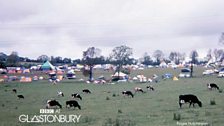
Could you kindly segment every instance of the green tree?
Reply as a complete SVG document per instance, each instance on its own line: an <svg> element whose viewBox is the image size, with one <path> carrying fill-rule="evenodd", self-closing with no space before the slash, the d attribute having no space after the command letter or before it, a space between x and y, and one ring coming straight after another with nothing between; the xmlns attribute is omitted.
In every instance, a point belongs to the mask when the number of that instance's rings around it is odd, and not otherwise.
<svg viewBox="0 0 224 126"><path fill-rule="evenodd" d="M1 52L0 53L0 61L6 61L7 59L7 55Z"/></svg>
<svg viewBox="0 0 224 126"><path fill-rule="evenodd" d="M46 55L42 55L38 57L37 60L37 61L41 62L45 62L51 59Z"/></svg>
<svg viewBox="0 0 224 126"><path fill-rule="evenodd" d="M95 64L98 64L97 60L101 55L101 50L97 48L93 47L89 47L86 51L83 52L83 60L84 64L88 65L89 67L89 80L92 81L93 79L93 68Z"/></svg>
<svg viewBox="0 0 224 126"><path fill-rule="evenodd" d="M169 56L169 59L175 63L175 64L179 64L182 57L183 57L181 53L177 52L171 52Z"/></svg>
<svg viewBox="0 0 224 126"><path fill-rule="evenodd" d="M214 49L214 54L216 61L222 61L224 56L224 50L222 49Z"/></svg>
<svg viewBox="0 0 224 126"><path fill-rule="evenodd" d="M162 61L164 58L164 53L160 50L155 50L153 54L153 56L156 60L158 66L161 60Z"/></svg>
<svg viewBox="0 0 224 126"><path fill-rule="evenodd" d="M133 53L132 48L129 47L124 45L122 45L117 47L116 47L113 49L111 54L110 55L110 60L115 61L115 64L117 64L118 77L122 66L123 65L127 62L128 62Z"/></svg>
<svg viewBox="0 0 224 126"><path fill-rule="evenodd" d="M17 52L13 51L8 57L6 61L6 66L12 67L16 67L19 66L19 57Z"/></svg>
<svg viewBox="0 0 224 126"><path fill-rule="evenodd" d="M144 53L143 58L142 64L147 65L153 64L151 63L153 62L149 54L148 53Z"/></svg>
<svg viewBox="0 0 224 126"><path fill-rule="evenodd" d="M198 56L198 52L195 50L194 50L190 53L191 63L196 64L198 63L198 58L197 60Z"/></svg>

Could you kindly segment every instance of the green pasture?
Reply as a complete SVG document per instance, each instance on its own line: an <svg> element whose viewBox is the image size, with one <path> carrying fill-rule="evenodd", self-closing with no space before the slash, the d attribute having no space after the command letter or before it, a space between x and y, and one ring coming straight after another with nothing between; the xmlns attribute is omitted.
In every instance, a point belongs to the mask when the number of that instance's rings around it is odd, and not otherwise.
<svg viewBox="0 0 224 126"><path fill-rule="evenodd" d="M55 85L53 85L46 80L29 83L10 82L8 83L0 84L0 126L31 126L40 125L45 126L50 125L59 126L63 125L68 126L114 126L174 126L189 122L206 123L211 126L223 126L224 122L224 92L220 92L216 90L211 91L207 90L206 83L212 82L217 83L223 90L223 78L217 78L217 76L202 76L203 68L195 68L194 78L182 78L177 81L173 81L172 79L161 80L157 83L143 83L133 82L109 84L100 85L96 84L87 84L83 82L79 82L77 80L65 80ZM80 121L76 123L20 123L18 117L22 114L30 115L31 116L40 114L40 109L45 108L47 100L52 98L57 100L61 103L63 107L60 112L60 114L68 115L73 114L81 115ZM196 104L195 108L189 108L186 103L181 110L179 107L178 100L178 95L189 93L197 95L204 105L200 109ZM177 76L180 71L179 69L168 69L154 68L152 69L133 71L131 74L132 77L138 74L143 74L148 77L150 77L154 74L161 75L168 72ZM71 109L65 108L65 101L71 100L71 93L80 93L84 100L77 100L82 108L81 110L70 108ZM137 86L143 88L147 93L136 93L134 97L135 98L125 97L120 92L124 90L132 90ZM94 74L95 77L102 75L109 79L112 72L102 71L95 71ZM13 88L17 89L18 93L24 95L25 99L18 99L12 91ZM146 91L146 85L153 85L156 91ZM92 91L92 94L85 94L81 92L85 87ZM57 97L57 91L63 91L66 97ZM180 115L180 119L174 119L174 114ZM86 78L81 75L81 73L77 73L78 78ZM215 106L210 103L211 100L215 101Z"/></svg>

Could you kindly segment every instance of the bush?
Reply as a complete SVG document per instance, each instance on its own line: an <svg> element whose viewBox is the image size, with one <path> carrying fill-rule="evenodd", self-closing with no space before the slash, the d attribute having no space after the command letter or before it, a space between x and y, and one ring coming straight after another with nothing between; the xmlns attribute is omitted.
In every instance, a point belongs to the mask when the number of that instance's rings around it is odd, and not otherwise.
<svg viewBox="0 0 224 126"><path fill-rule="evenodd" d="M219 89L219 93L222 93L224 91L221 89Z"/></svg>
<svg viewBox="0 0 224 126"><path fill-rule="evenodd" d="M212 100L210 100L210 105L216 105L216 103L214 99Z"/></svg>
<svg viewBox="0 0 224 126"><path fill-rule="evenodd" d="M181 119L181 115L178 113L174 113L173 116L173 120L175 120L179 121Z"/></svg>
<svg viewBox="0 0 224 126"><path fill-rule="evenodd" d="M122 118L123 117L118 117L114 120L110 118L107 118L104 123L103 126L134 126L137 124L135 122L130 119Z"/></svg>
<svg viewBox="0 0 224 126"><path fill-rule="evenodd" d="M107 118L102 126L113 126L113 122L111 118Z"/></svg>
<svg viewBox="0 0 224 126"><path fill-rule="evenodd" d="M94 119L92 117L84 116L82 120L81 119L81 123L85 123L89 124L93 123Z"/></svg>
<svg viewBox="0 0 224 126"><path fill-rule="evenodd" d="M122 110L120 109L118 109L118 113L122 113Z"/></svg>
<svg viewBox="0 0 224 126"><path fill-rule="evenodd" d="M112 97L116 97L116 96L115 92L112 96Z"/></svg>
<svg viewBox="0 0 224 126"><path fill-rule="evenodd" d="M108 97L106 97L106 100L110 100L110 98Z"/></svg>

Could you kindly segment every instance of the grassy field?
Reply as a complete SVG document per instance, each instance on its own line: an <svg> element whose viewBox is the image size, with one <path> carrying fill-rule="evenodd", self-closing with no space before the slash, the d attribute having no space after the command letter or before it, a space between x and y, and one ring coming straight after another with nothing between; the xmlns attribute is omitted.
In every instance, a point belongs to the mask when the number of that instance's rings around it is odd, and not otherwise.
<svg viewBox="0 0 224 126"><path fill-rule="evenodd" d="M211 91L207 90L206 83L211 82L217 83L223 90L223 78L218 78L215 76L206 76L204 77L201 75L203 68L197 68L194 73L195 77L190 79L184 78L174 81L172 79L162 80L158 83L151 83L155 87L155 91L148 91L145 93L136 93L134 98L126 97L122 96L121 91L126 90L132 90L137 86L146 90L146 86L150 83L136 83L132 82L124 83L99 85L82 83L75 80L65 80L56 85L53 85L46 81L40 81L29 83L25 83L13 82L4 84L0 84L0 126L29 126L41 125L45 126L50 125L59 126L64 125L68 126L75 123L22 123L18 120L19 115L24 114L32 116L33 115L40 115L40 109L45 108L46 102L49 99L53 98L58 100L63 106L60 113L65 115L74 114L81 115L80 122L74 124L80 126L125 126L173 126L189 122L207 123L211 126L223 126L224 122L224 107L223 103L224 99L224 92L220 93L217 91ZM182 109L179 109L178 100L178 95L186 93L191 93L196 95L201 100L203 104L202 108L198 108L197 104L195 108L189 108L187 103L184 105ZM166 69L155 68L147 70L135 71L131 74L132 77L138 74L143 74L148 77L152 76L154 73L161 75L168 72L178 76L180 69ZM70 93L81 93L83 100L78 100L83 110L65 108L65 101L72 99ZM13 88L17 88L18 94L23 94L26 99L18 99L12 91ZM96 71L95 76L105 75L108 79L110 74L104 71ZM80 92L85 88L89 88L92 92L91 95ZM65 97L58 97L57 92L59 89L65 93ZM180 119L174 120L174 113L180 115ZM216 104L211 106L210 100L215 100ZM78 77L83 78L79 73Z"/></svg>

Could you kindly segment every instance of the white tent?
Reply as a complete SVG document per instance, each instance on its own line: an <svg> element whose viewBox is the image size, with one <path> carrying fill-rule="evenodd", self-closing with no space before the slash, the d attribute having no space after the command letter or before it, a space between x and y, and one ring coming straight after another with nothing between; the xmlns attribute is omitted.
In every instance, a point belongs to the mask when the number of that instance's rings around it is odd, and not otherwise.
<svg viewBox="0 0 224 126"><path fill-rule="evenodd" d="M162 68L166 68L167 66L167 65L164 61L162 62L161 62L159 66Z"/></svg>
<svg viewBox="0 0 224 126"><path fill-rule="evenodd" d="M143 75L137 75L137 79L138 78L140 82L147 82L147 78Z"/></svg>
<svg viewBox="0 0 224 126"><path fill-rule="evenodd" d="M66 73L71 74L75 74L74 70L70 70Z"/></svg>
<svg viewBox="0 0 224 126"><path fill-rule="evenodd" d="M117 76L123 77L128 76L128 75L122 72L119 72L119 75L118 72L117 72L113 75L111 76L114 77L119 77Z"/></svg>

